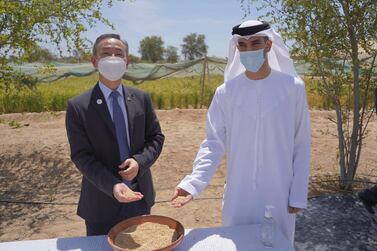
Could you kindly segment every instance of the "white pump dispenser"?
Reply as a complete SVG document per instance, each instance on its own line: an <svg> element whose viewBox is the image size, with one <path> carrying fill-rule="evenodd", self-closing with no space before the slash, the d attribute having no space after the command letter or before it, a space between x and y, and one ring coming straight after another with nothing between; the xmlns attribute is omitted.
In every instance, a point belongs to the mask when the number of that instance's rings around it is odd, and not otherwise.
<svg viewBox="0 0 377 251"><path fill-rule="evenodd" d="M261 227L261 241L264 246L270 248L272 248L274 244L275 234L275 222L273 218L271 209L275 208L273 207L275 206L267 205L266 206L265 212L264 214L264 218Z"/></svg>

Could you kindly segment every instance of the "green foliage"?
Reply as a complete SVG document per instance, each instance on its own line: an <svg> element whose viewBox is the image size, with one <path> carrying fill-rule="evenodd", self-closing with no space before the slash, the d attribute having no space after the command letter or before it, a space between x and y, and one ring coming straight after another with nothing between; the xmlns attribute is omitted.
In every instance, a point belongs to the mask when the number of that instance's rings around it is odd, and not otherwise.
<svg viewBox="0 0 377 251"><path fill-rule="evenodd" d="M50 83L43 83L37 84L34 90L24 87L19 89L13 88L7 92L0 90L0 114L5 113L30 112L55 111L61 111L66 109L67 100L93 87L97 80L97 74L86 77L72 77L54 82ZM169 109L178 107L185 108L197 108L199 105L200 89L200 76L186 77L169 78L151 81L146 81L142 84L138 85L134 85L128 81L126 84L146 91L150 93L153 102L156 108L161 109ZM211 83L217 83L212 86L205 85L204 94L204 107L208 106L212 98L212 95L216 87L223 82L223 77L219 75L215 76L211 76Z"/></svg>
<svg viewBox="0 0 377 251"><path fill-rule="evenodd" d="M163 109L164 105L164 101L163 94L159 94L157 97L157 101L156 102L154 98L153 100L154 95L152 98L153 103L157 105L154 106L157 107L159 109Z"/></svg>
<svg viewBox="0 0 377 251"><path fill-rule="evenodd" d="M128 62L132 64L139 63L141 60L142 59L132 54L129 54L129 58L130 62Z"/></svg>
<svg viewBox="0 0 377 251"><path fill-rule="evenodd" d="M34 91L26 87L19 89L13 89L6 93L0 90L0 114L4 113L56 111L62 111L66 109L67 100L93 87L97 80L97 74L86 77L72 77L54 82L37 84ZM142 84L136 86L128 82L126 84L146 91L150 93L152 101L157 109L190 108L199 108L201 95L200 76L186 77L168 78L151 81L146 81ZM330 104L325 96L320 95L317 88L319 80L314 78L305 78L309 107L317 109L333 109L332 103ZM223 83L223 77L220 75L211 75L211 86L209 86L205 80L203 107L208 107L211 101L217 86ZM368 103L372 107L373 103Z"/></svg>
<svg viewBox="0 0 377 251"><path fill-rule="evenodd" d="M45 64L41 67L38 69L37 74L46 75L52 75L56 73L57 71L56 67L54 67L56 66L50 63L47 63Z"/></svg>
<svg viewBox="0 0 377 251"><path fill-rule="evenodd" d="M48 62L56 60L56 58L48 49L44 48L42 48L36 44L30 53L24 56L26 58L27 62Z"/></svg>
<svg viewBox="0 0 377 251"><path fill-rule="evenodd" d="M23 127L23 125L16 121L13 120L9 122L8 125L13 129L15 129Z"/></svg>
<svg viewBox="0 0 377 251"><path fill-rule="evenodd" d="M192 60L197 59L195 58L200 58L204 57L207 53L208 46L206 45L205 40L205 36L204 34L190 33L190 34L184 37L183 40L182 49L181 51L185 58L185 59Z"/></svg>
<svg viewBox="0 0 377 251"><path fill-rule="evenodd" d="M70 55L63 56L61 55L54 60L58 62L71 63L78 63L89 62L91 61L92 53L91 49L87 48L85 49L73 49L70 54Z"/></svg>
<svg viewBox="0 0 377 251"><path fill-rule="evenodd" d="M30 0L16 1L0 0L0 89L7 90L11 89L15 86L19 86L25 77L21 74L15 73L8 65L8 59L16 60L18 64L29 60L35 60L43 55L43 57L49 57L47 51L40 49L39 44L54 44L61 54L62 45L64 42L69 52L74 48L80 50L88 47L88 46L81 34L99 22L103 23L112 27L108 20L101 15L101 7L104 0L93 0L79 1L63 0L59 1L49 0ZM113 0L106 1L109 6L113 5Z"/></svg>
<svg viewBox="0 0 377 251"><path fill-rule="evenodd" d="M168 46L165 51L165 60L169 63L176 63L178 60L178 54L177 52L178 50L179 49L173 46Z"/></svg>
<svg viewBox="0 0 377 251"><path fill-rule="evenodd" d="M154 104L156 108L161 109L186 108L198 108L199 104L200 90L201 90L200 81L200 76L196 76L192 77L186 77L168 78L157 80L151 81L147 81L140 85L135 86L150 93ZM212 95L217 87L219 85L223 83L223 76L219 75L214 75L216 76L211 76L211 80L214 84L210 86L206 83L204 90L205 97L203 101L204 107L208 107L212 99Z"/></svg>
<svg viewBox="0 0 377 251"><path fill-rule="evenodd" d="M140 41L139 51L142 56L142 60L150 61L151 62L155 62L159 61L163 59L164 49L163 45L164 43L161 37L159 36L150 36L146 37Z"/></svg>
<svg viewBox="0 0 377 251"><path fill-rule="evenodd" d="M352 180L355 176L368 123L374 111L369 106L373 99L373 90L377 85L376 59L377 55L377 1L371 0L355 0L349 1L335 0L323 1L301 0L265 0L261 1L251 0L247 1L241 0L243 6L249 6L244 10L269 10L263 19L272 22L280 29L282 36L294 42L292 52L295 57L302 59L311 65L312 75L319 77L317 90L327 99L328 105L335 108L337 116L337 124L339 144L339 152L340 176L346 188L350 188Z"/></svg>

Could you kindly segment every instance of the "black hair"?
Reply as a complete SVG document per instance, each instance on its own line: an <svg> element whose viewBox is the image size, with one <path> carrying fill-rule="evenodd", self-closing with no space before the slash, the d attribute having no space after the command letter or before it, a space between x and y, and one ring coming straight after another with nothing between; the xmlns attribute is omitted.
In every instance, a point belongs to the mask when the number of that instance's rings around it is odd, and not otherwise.
<svg viewBox="0 0 377 251"><path fill-rule="evenodd" d="M122 39L121 38L119 34L109 33L108 34L104 34L99 36L95 41L94 45L93 46L92 52L94 56L96 55L97 51L97 47L100 42L105 39L112 38L119 40L125 45L126 49L127 56L128 54L128 45L127 41L126 41Z"/></svg>

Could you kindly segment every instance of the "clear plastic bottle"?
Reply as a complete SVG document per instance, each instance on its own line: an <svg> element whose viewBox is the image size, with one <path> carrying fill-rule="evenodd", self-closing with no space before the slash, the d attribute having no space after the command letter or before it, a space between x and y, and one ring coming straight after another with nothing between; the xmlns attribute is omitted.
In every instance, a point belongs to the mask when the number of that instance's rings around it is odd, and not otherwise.
<svg viewBox="0 0 377 251"><path fill-rule="evenodd" d="M268 205L266 205L263 222L262 222L260 235L263 246L268 248L272 248L274 244L275 234L275 222L272 216L272 214L271 209L275 207Z"/></svg>

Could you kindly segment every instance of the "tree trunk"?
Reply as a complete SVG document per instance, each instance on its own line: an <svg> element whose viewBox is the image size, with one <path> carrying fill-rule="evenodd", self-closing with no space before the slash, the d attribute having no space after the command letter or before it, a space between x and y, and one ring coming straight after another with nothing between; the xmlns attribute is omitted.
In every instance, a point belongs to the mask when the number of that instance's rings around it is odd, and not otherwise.
<svg viewBox="0 0 377 251"><path fill-rule="evenodd" d="M346 169L347 171L345 152L346 151L345 146L344 133L343 124L342 119L343 121L340 103L339 99L338 98L335 102L336 113L337 119L338 142L339 159L340 177L340 185L342 189L343 188L347 185L343 182L346 180Z"/></svg>
<svg viewBox="0 0 377 251"><path fill-rule="evenodd" d="M359 137L360 123L360 87L359 70L360 68L358 56L358 49L357 36L352 18L350 18L351 14L350 12L351 10L348 1L347 3L343 2L342 4L346 20L351 47L352 66L353 80L353 116L352 131L350 139L350 144L348 164L346 172L346 178L344 182L345 187L344 188L348 190L351 189L354 177L356 173L357 165L356 161L360 152L357 149L361 147L361 141Z"/></svg>

